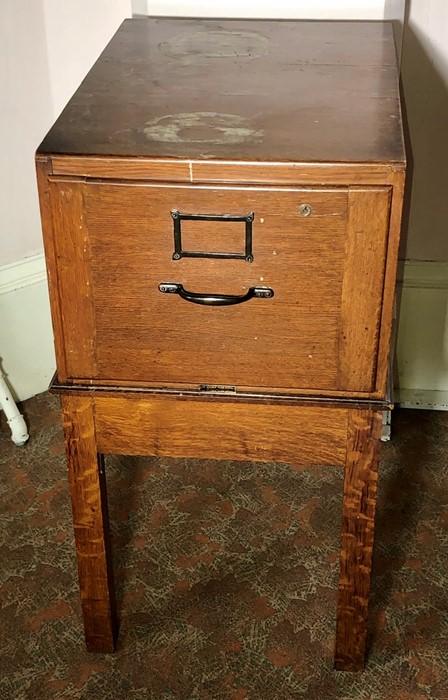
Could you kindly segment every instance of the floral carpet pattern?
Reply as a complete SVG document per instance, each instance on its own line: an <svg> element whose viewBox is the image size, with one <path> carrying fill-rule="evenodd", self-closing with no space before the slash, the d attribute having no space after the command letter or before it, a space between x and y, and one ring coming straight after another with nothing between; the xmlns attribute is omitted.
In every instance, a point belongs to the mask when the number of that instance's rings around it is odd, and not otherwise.
<svg viewBox="0 0 448 700"><path fill-rule="evenodd" d="M383 446L380 473L368 660L364 673L338 673L332 667L343 471L337 468L298 469L287 465L164 459L108 457L106 463L120 625L118 648L114 655L91 655L84 651L75 555L58 398L43 393L22 405L30 431L30 442L21 449L12 444L3 414L0 418L0 604L0 700L94 699L99 700L293 700L448 700L448 412L396 411L393 417L393 441Z"/></svg>

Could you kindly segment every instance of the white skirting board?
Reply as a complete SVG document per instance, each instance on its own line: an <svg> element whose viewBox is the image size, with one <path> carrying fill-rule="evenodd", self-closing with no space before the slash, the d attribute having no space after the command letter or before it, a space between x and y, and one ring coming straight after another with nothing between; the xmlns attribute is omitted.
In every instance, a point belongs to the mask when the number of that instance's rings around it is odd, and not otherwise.
<svg viewBox="0 0 448 700"><path fill-rule="evenodd" d="M400 407L430 410L448 410L448 391L405 389L397 390L396 400Z"/></svg>
<svg viewBox="0 0 448 700"><path fill-rule="evenodd" d="M397 402L406 407L448 410L448 263L422 262L406 262L403 276L397 352L399 384L395 397ZM16 399L23 400L46 390L53 374L55 366L44 258L42 253L0 268L0 355L2 367Z"/></svg>
<svg viewBox="0 0 448 700"><path fill-rule="evenodd" d="M448 262L407 261L399 288L399 298L401 290L401 303L399 303L399 318L397 354L398 380L394 399L403 407L442 410L448 410Z"/></svg>
<svg viewBox="0 0 448 700"><path fill-rule="evenodd" d="M17 262L0 267L0 360L3 372L16 400L24 400L47 389L54 372L55 364L44 258L42 253Z"/></svg>

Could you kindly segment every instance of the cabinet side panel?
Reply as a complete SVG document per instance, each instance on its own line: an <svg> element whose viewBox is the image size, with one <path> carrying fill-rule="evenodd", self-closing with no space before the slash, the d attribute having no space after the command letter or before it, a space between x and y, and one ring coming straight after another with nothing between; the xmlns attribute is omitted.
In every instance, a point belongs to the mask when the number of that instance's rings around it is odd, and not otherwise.
<svg viewBox="0 0 448 700"><path fill-rule="evenodd" d="M391 187L379 187L377 188L349 188L349 216L346 248L345 271L342 294L341 327L339 340L340 360L339 386L351 391L374 391L376 364L382 303L389 221Z"/></svg>
<svg viewBox="0 0 448 700"><path fill-rule="evenodd" d="M56 360L58 377L60 381L67 381L66 358L63 331L61 303L59 291L57 256L55 245L53 219L50 197L48 176L52 173L51 160L39 156L36 160L36 169L44 247L45 252L49 293L55 348Z"/></svg>
<svg viewBox="0 0 448 700"><path fill-rule="evenodd" d="M96 372L95 343L95 323L90 280L90 255L88 234L83 211L83 183L71 181L50 182L50 196L53 215L54 240L61 307L62 331L64 340L67 377L79 376L84 377L94 376Z"/></svg>

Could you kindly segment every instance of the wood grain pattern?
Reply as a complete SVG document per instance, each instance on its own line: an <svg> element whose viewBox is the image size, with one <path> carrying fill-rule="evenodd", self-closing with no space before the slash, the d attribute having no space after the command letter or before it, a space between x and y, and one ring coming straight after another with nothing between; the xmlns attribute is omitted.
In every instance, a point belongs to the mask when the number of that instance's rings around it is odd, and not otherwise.
<svg viewBox="0 0 448 700"><path fill-rule="evenodd" d="M382 418L381 412L372 412L365 410L351 410L348 417L347 453L345 470L341 545L335 659L335 668L339 670L352 671L360 670L364 667L367 630L367 620L373 547L377 481Z"/></svg>
<svg viewBox="0 0 448 700"><path fill-rule="evenodd" d="M188 384L208 384L241 385L250 377L254 385L261 386L313 387L325 390L336 388L337 359L336 344L346 222L346 192L337 190L318 191L191 187L130 187L93 184L85 187L86 212L92 253L91 283L94 290L97 325L98 378L114 377L118 380L182 381ZM185 259L173 261L173 228L170 213L171 208L187 213L210 214L255 212L254 231L254 262L250 264L240 260ZM178 282L191 291L238 295L255 285L270 287L276 292L273 300L257 300L231 307L201 307L157 291L160 282ZM214 251L244 250L244 225L202 222L186 228L185 239L193 248ZM314 212L307 218L300 217L298 209L302 202L310 202ZM193 229L196 233L196 244L191 243Z"/></svg>
<svg viewBox="0 0 448 700"><path fill-rule="evenodd" d="M114 587L109 537L109 528L105 476L103 460L97 453L92 405L92 398L67 395L61 396L67 457L79 575L82 608L84 621L86 643L88 651L110 652L114 650L117 628Z"/></svg>
<svg viewBox="0 0 448 700"><path fill-rule="evenodd" d="M209 182L220 182L257 184L312 185L318 186L323 185L337 186L342 185L383 185L393 181L395 172L402 169L403 165L396 163L313 162L303 162L299 161L290 163L260 162L233 162L203 161L191 161L192 182L198 183Z"/></svg>
<svg viewBox="0 0 448 700"><path fill-rule="evenodd" d="M337 669L357 670L363 667L372 552L381 413L388 399L386 384L405 166L395 51L391 27L388 23L157 19L126 20L37 151L37 166L69 472L87 646L89 650L112 651L117 631L109 542L104 466L100 453L287 462L301 468L309 464L345 466L342 538L335 662ZM171 259L174 249L172 209L192 214L254 214L253 262L204 258ZM184 247L206 252L244 250L243 230L236 225L188 222L183 227ZM252 286L272 287L275 297L231 307L199 307L157 290L161 282L178 282L190 291L240 295ZM235 389L221 396L215 385L229 385ZM301 217L300 204L310 204L311 215ZM203 384L216 388L203 394Z"/></svg>
<svg viewBox="0 0 448 700"><path fill-rule="evenodd" d="M171 397L155 396L142 398L95 396L93 398L98 447L102 453L245 460L288 462L295 465L316 464L340 465L344 464L347 415L347 409L257 404L241 404L225 402L184 401Z"/></svg>
<svg viewBox="0 0 448 700"><path fill-rule="evenodd" d="M382 22L324 22L176 19L136 19L125 21L39 148L41 153L56 154L123 156L208 160L343 162L403 162L404 156L394 41L391 24Z"/></svg>
<svg viewBox="0 0 448 700"><path fill-rule="evenodd" d="M375 389L376 366L381 315L387 242L388 238L391 188L349 188L349 201L348 226L345 255L346 266L342 290L341 321L339 344L339 386L349 391L371 391Z"/></svg>
<svg viewBox="0 0 448 700"><path fill-rule="evenodd" d="M52 245L56 252L56 261L58 280L58 289L61 302L61 310L65 355L65 367L68 378L75 374L86 377L96 375L96 326L94 316L94 308L92 300L89 261L90 254L88 237L85 220L82 182L60 180L49 184L53 220Z"/></svg>
<svg viewBox="0 0 448 700"><path fill-rule="evenodd" d="M305 186L310 185L386 185L395 183L395 173L403 171L404 165L397 163L341 163L269 162L224 161L206 161L140 158L83 156L61 156L53 155L51 159L54 175L62 175L121 180L143 180L148 182L169 181L173 182L210 183L289 185Z"/></svg>
<svg viewBox="0 0 448 700"><path fill-rule="evenodd" d="M67 242L57 240L61 250L67 248L60 260L60 287L66 315L66 348L77 348L70 365L70 377L127 383L136 381L160 384L182 382L186 385L213 384L321 392L372 392L382 292L388 209L388 187L352 191L351 224L347 222L347 188L276 188L154 185L138 183L121 184L56 180L51 183L60 196L70 197L70 202L83 200L83 211L72 210L61 201L57 204L66 217L58 228L70 233ZM197 214L256 213L253 226L254 262L186 258L173 262L174 244L171 209ZM183 222L183 245L192 250L244 252L244 225L212 222ZM275 298L224 308L204 308L158 292L160 282L176 282L193 291L240 295L253 285L274 288ZM309 203L312 211L309 217L300 216L300 204ZM83 309L81 325L78 310Z"/></svg>
<svg viewBox="0 0 448 700"><path fill-rule="evenodd" d="M385 278L382 307L381 328L378 351L377 384L378 393L384 395L387 390L387 384L392 359L389 355L394 352L394 348L391 344L393 323L394 304L396 289L396 278L399 250L401 232L405 179L405 173L397 173L393 191L389 228L388 246L385 267Z"/></svg>
<svg viewBox="0 0 448 700"><path fill-rule="evenodd" d="M37 156L36 161L36 170L43 240L45 252L48 284L52 322L55 344L55 352L59 381L66 381L68 376L67 372L62 308L63 301L60 296L57 257L54 235L52 207L49 188L49 178L52 172L51 161L47 157Z"/></svg>
<svg viewBox="0 0 448 700"><path fill-rule="evenodd" d="M63 175L96 178L143 180L150 182L155 181L168 180L174 182L191 182L191 167L189 161L177 161L173 159L158 159L130 158L122 157L118 158L90 156L64 156L52 155L53 175Z"/></svg>
<svg viewBox="0 0 448 700"><path fill-rule="evenodd" d="M323 390L337 389L337 340L341 283L343 275L347 201L347 191L330 189L312 190L124 185L91 183L84 185L85 213L91 253L90 285L95 302L98 379L115 379L120 383L136 380L157 382L163 386L166 382L181 381L188 385L210 384L239 385L251 382L255 386L311 387ZM197 214L254 213L254 263L239 260L185 259L173 261L174 240L171 209ZM157 291L160 282L176 282L193 291L237 295L256 285L271 287L276 292L273 300L255 300L238 306L215 308L201 307ZM185 242L195 236L195 248L209 251L244 250L244 225L202 222L185 228ZM300 217L299 205L307 201L313 208L312 216Z"/></svg>

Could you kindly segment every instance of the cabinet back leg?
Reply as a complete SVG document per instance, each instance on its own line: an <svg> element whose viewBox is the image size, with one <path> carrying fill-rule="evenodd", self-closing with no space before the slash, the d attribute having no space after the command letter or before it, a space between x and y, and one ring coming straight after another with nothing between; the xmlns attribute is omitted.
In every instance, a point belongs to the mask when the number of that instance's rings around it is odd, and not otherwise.
<svg viewBox="0 0 448 700"><path fill-rule="evenodd" d="M92 401L89 397L62 395L61 399L73 516L80 586L80 592L87 651L106 652L114 651L117 632L117 622L110 542L104 459L97 452Z"/></svg>

